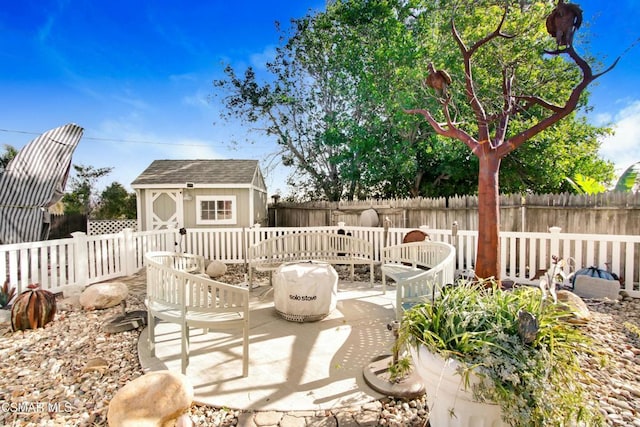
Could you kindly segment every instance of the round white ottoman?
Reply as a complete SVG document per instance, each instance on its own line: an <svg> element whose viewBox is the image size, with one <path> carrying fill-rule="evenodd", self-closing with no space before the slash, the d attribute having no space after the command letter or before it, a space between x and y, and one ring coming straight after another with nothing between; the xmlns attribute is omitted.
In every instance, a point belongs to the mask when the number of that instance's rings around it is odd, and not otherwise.
<svg viewBox="0 0 640 427"><path fill-rule="evenodd" d="M338 275L333 267L327 263L311 261L287 263L280 266L276 271L273 278L274 302L276 311L286 320L300 322L319 321L336 308Z"/></svg>

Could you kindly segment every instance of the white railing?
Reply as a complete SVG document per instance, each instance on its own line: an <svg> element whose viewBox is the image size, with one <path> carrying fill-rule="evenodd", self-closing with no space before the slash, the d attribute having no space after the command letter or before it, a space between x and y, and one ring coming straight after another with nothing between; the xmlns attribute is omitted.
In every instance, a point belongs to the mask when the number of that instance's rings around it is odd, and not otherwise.
<svg viewBox="0 0 640 427"><path fill-rule="evenodd" d="M44 289L54 292L62 292L64 287L70 285L84 286L117 277L131 275L143 266L143 259L146 252L160 250L174 251L176 230L164 230L148 232L134 232L128 229L116 234L89 236L81 232L73 233L73 238L6 245L0 245L0 280L8 279L10 284L16 287L17 294L24 291L29 284L37 283Z"/></svg>
<svg viewBox="0 0 640 427"><path fill-rule="evenodd" d="M174 251L191 253L228 263L246 263L247 248L259 241L272 237L306 231L337 233L340 228L352 236L372 242L374 247L374 260L380 261L382 247L401 243L405 234L413 229L393 228L385 232L384 228L347 226L343 227L308 227L304 228L278 227L188 229L184 235L174 229L137 232L128 229L116 234L88 236L83 233L74 233L73 238L11 245L0 245L0 279L8 278L11 285L16 286L18 292L24 291L29 283L39 283L43 288L59 293L67 285L86 285L133 273L144 266L144 253L151 251ZM607 267L621 278L629 295L640 298L640 236L626 236L562 233L555 227L547 233L504 232L500 234L502 278L531 284L537 272L550 268L552 255L574 259L576 269L590 266ZM465 230L434 230L422 228L435 241L443 241L456 247L456 265L458 269L472 269L475 263L478 232Z"/></svg>

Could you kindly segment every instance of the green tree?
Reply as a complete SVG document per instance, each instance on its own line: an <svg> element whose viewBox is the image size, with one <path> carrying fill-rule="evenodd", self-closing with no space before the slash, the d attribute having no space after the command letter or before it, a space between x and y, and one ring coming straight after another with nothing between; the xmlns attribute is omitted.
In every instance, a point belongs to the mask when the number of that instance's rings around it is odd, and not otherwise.
<svg viewBox="0 0 640 427"><path fill-rule="evenodd" d="M480 278L500 277L499 211L499 173L502 160L529 141L535 141L535 137L559 124L579 107L584 106L586 87L603 73L594 74L591 67L578 53L571 42L555 47L555 40L546 33L545 18L551 11L546 2L509 2L489 0L473 1L473 7L454 9L447 32L458 53L458 67L453 69L454 83L450 90L461 93L462 97L436 95L434 102L425 108L408 109L408 113L421 115L438 134L462 142L478 160L479 169L478 184L479 235L476 273ZM456 118L462 104L460 98L464 99L465 111ZM438 31L445 32L441 26Z"/></svg>
<svg viewBox="0 0 640 427"><path fill-rule="evenodd" d="M0 173L4 171L11 160L18 154L18 150L14 147L8 144L4 144L4 151L0 156Z"/></svg>
<svg viewBox="0 0 640 427"><path fill-rule="evenodd" d="M113 182L100 194L96 209L93 212L93 216L97 219L133 219L137 217L136 204L136 197L135 193L129 193L119 182Z"/></svg>
<svg viewBox="0 0 640 427"><path fill-rule="evenodd" d="M382 98L389 95L389 84L383 80L379 80L384 73L393 74L384 50L376 55L377 42L391 36L404 37L399 19L390 19L395 10L382 2L373 7L367 1L353 1L354 10L342 9L341 1L328 5L328 13L313 15L292 21L292 33L278 49L276 57L268 66L272 81L259 81L253 69L249 68L241 75L228 65L225 70L227 77L213 83L223 94L228 116L238 118L277 139L283 164L294 168L295 186L311 196L330 200L349 199L370 191L370 187L378 182L378 171L367 169L367 165L372 165L371 159L391 159L403 150L399 143L401 139L383 108ZM353 21L368 23L371 41L357 33ZM362 70L367 68L373 70L363 75ZM379 188L389 188L384 182ZM393 115L399 116L397 108Z"/></svg>
<svg viewBox="0 0 640 427"><path fill-rule="evenodd" d="M337 199L360 197L448 196L477 193L478 159L465 148L441 136L425 121L403 114L403 109L411 105L420 105L432 110L439 107L436 96L424 87L426 64L432 60L448 69L457 81L465 80L458 48L450 35L451 9L436 2L416 0L337 0L328 4L326 10L292 21L292 29L269 68L271 81L260 81L252 69L247 69L242 77L229 65L226 69L227 77L214 83L225 95L226 116L238 118L278 140L283 163L294 167L292 184L309 198ZM589 126L583 118L571 115L560 124L535 137L529 149L518 150L505 157L500 172L505 192L527 191L538 192L572 191L564 177L582 173L607 184L613 177L613 165L598 159L598 137L608 130ZM553 83L542 87L548 94L565 93L567 85L553 80L571 71L563 61L547 60L545 74L534 70L527 77L535 81L536 73ZM466 26L487 29L492 20L480 12L469 14L455 12ZM472 108L464 103L464 90L453 92L452 109L456 117L473 117ZM531 108L527 113L511 117L511 128L524 128L541 113ZM544 20L542 2L523 2L522 6ZM488 2L456 2L461 10L484 10ZM489 68L493 52L487 49L478 52L481 63ZM503 79L485 71L481 76L499 88ZM535 53L506 58L515 64L523 62ZM482 96L496 96L490 90ZM584 96L579 105L586 105Z"/></svg>
<svg viewBox="0 0 640 427"><path fill-rule="evenodd" d="M626 169L619 178L617 182L615 187L615 191L625 192L636 191L640 190L640 162L636 162L638 163L633 164Z"/></svg>
<svg viewBox="0 0 640 427"><path fill-rule="evenodd" d="M89 215L96 205L96 201L94 200L95 186L99 178L107 175L112 171L113 167L97 168L92 166L78 165L72 165L76 176L72 176L69 181L69 192L65 193L62 199L64 206L64 214L70 214L77 213Z"/></svg>

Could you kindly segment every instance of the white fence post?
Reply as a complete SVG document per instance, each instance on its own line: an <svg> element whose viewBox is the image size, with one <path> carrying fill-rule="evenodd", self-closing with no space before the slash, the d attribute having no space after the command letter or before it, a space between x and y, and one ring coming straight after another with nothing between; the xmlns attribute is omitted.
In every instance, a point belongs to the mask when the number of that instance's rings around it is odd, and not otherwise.
<svg viewBox="0 0 640 427"><path fill-rule="evenodd" d="M549 232L551 233L550 244L550 256L556 256L560 257L559 248L559 244L561 227L554 226L549 228Z"/></svg>
<svg viewBox="0 0 640 427"><path fill-rule="evenodd" d="M86 233L82 232L73 232L71 234L74 240L74 260L75 282L76 284L86 286L88 283L89 276L88 271L89 261L87 247L87 243L88 241Z"/></svg>
<svg viewBox="0 0 640 427"><path fill-rule="evenodd" d="M136 250L134 243L133 234L133 230L130 228L126 228L121 231L121 233L123 236L123 247L121 253L120 265L123 266L124 272L125 275L129 276L135 273L136 268L135 266L137 257Z"/></svg>

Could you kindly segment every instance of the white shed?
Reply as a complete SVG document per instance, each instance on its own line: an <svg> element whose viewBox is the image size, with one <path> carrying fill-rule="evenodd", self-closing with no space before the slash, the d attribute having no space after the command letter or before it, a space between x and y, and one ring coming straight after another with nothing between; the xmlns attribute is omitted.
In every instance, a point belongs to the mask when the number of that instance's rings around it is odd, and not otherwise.
<svg viewBox="0 0 640 427"><path fill-rule="evenodd" d="M142 231L166 228L170 226L181 228L246 227L256 224L267 225L267 189L257 160L156 160L131 183L137 195L137 207L138 229Z"/></svg>

